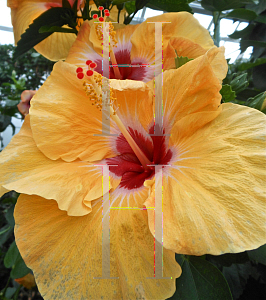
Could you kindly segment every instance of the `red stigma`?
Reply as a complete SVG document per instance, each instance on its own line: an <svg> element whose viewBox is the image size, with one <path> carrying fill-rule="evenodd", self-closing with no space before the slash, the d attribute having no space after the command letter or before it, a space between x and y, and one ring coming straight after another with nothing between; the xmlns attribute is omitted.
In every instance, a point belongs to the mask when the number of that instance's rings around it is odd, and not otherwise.
<svg viewBox="0 0 266 300"><path fill-rule="evenodd" d="M95 13L93 16L93 19L97 19L98 17L97 13L96 15Z"/></svg>
<svg viewBox="0 0 266 300"><path fill-rule="evenodd" d="M87 76L92 76L93 75L93 71L91 70L89 70L86 72Z"/></svg>
<svg viewBox="0 0 266 300"><path fill-rule="evenodd" d="M110 16L110 14L111 13L107 12L106 11L105 16L109 17L107 16Z"/></svg>
<svg viewBox="0 0 266 300"><path fill-rule="evenodd" d="M103 6L99 6L98 8L100 11L104 9L104 7Z"/></svg>
<svg viewBox="0 0 266 300"><path fill-rule="evenodd" d="M87 60L86 63L88 65L89 65L93 62L91 60Z"/></svg>
<svg viewBox="0 0 266 300"><path fill-rule="evenodd" d="M84 70L80 67L79 67L76 69L76 73L82 73L83 71Z"/></svg>
<svg viewBox="0 0 266 300"><path fill-rule="evenodd" d="M77 75L78 79L83 79L84 75L83 73L78 73Z"/></svg>
<svg viewBox="0 0 266 300"><path fill-rule="evenodd" d="M99 19L100 22L103 22L104 20L103 16L102 18L101 16Z"/></svg>
<svg viewBox="0 0 266 300"><path fill-rule="evenodd" d="M110 10L106 9L105 8L104 13L109 13L109 11Z"/></svg>
<svg viewBox="0 0 266 300"><path fill-rule="evenodd" d="M94 68L98 65L96 63L92 62L91 64L90 62L90 67L93 68Z"/></svg>

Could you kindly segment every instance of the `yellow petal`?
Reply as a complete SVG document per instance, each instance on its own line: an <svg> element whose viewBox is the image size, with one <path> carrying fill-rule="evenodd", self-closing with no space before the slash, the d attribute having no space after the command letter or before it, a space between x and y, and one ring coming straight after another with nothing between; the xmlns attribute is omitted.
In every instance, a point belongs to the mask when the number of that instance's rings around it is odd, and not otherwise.
<svg viewBox="0 0 266 300"><path fill-rule="evenodd" d="M3 187L3 194L7 190L15 190L20 193L25 193L31 195L38 195L48 199L55 199L58 203L60 209L67 211L68 215L74 215L78 216L88 214L91 210L91 200L99 198L102 194L102 174L101 167L97 167L84 161L76 161L71 163L67 163L61 160L54 161L49 159L40 152L37 147L32 138L31 130L29 124L29 117L27 116L19 133L13 138L11 142L2 152L0 157L1 165L0 173L1 183ZM115 180L111 178L110 189L115 188L119 184L119 180Z"/></svg>
<svg viewBox="0 0 266 300"><path fill-rule="evenodd" d="M184 12L177 13L166 13L162 15L150 18L149 18L136 29L131 39L132 47L131 55L132 59L136 57L144 57L149 59L149 63L154 63L155 29L155 24L149 24L149 22L166 22L162 28L164 65L164 70L168 67L173 67L171 63L176 55L174 50L176 50L179 56L187 56L190 58L195 58L201 55L214 46L213 40L210 36L208 31L202 26L199 23L190 13ZM172 61L168 62L168 58Z"/></svg>
<svg viewBox="0 0 266 300"><path fill-rule="evenodd" d="M176 160L172 164L171 170L164 176L163 183L163 235L164 246L178 253L193 255L211 254L216 255L231 252L240 252L257 248L266 243L266 211L265 207L266 191L266 175L265 168L266 162L265 115L256 110L243 106L231 104L221 104L222 111L219 116L190 136L179 136L180 131L173 128L172 132L171 141L177 152ZM149 209L149 225L152 233L154 231L154 213ZM146 206L154 206L154 192L146 202Z"/></svg>
<svg viewBox="0 0 266 300"><path fill-rule="evenodd" d="M175 63L175 59L177 56L177 54L180 58L181 56L191 58L196 58L206 53L206 49L203 48L200 44L196 43L185 37L181 37L180 36L176 37L172 37L170 38L167 46L163 54L164 61L163 62L163 66L164 70L173 69L177 68L176 67Z"/></svg>
<svg viewBox="0 0 266 300"><path fill-rule="evenodd" d="M28 0L23 0L15 3L8 3L11 8L11 13L14 35L15 41L15 45L19 41L21 36L28 27L33 21L37 17L48 9L47 4L54 4L61 5L61 1L56 1ZM54 33L34 47L37 51L45 57L50 60L55 61L61 59L65 59L67 55L69 50L73 43L77 35L70 33Z"/></svg>
<svg viewBox="0 0 266 300"><path fill-rule="evenodd" d="M15 210L15 216L16 226L15 230L16 242L26 264L33 270L38 287L44 299L64 299L68 300L79 299L141 299L164 299L170 297L175 292L175 279L181 275L181 268L175 261L174 252L164 249L163 254L163 268L165 277L172 277L172 279L146 279L154 275L154 239L150 233L147 222L147 214L145 210L112 210L110 214L110 277L120 277L116 279L96 279L102 276L102 206L101 201L94 206L91 214L81 217L68 217L65 212L58 209L56 202L46 200L36 196L20 195Z"/></svg>
<svg viewBox="0 0 266 300"><path fill-rule="evenodd" d="M133 128L139 127L138 124L141 124L146 131L153 121L153 97L152 90L148 87L146 83L140 81L128 80L110 80L110 85L114 91L114 95L117 100L118 107L117 114L121 119L125 126L130 126Z"/></svg>
<svg viewBox="0 0 266 300"><path fill-rule="evenodd" d="M108 136L96 136L96 134L101 134L102 128L101 120L102 116L101 111L92 105L83 88L83 81L76 78L76 67L67 63L59 62L54 66L53 72L36 94L31 103L30 113L31 119L31 127L33 132L33 136L39 149L48 157L53 160L60 158L66 161L72 161L78 158L83 160L87 158L91 161L99 160L103 158L114 155L110 145Z"/></svg>
<svg viewBox="0 0 266 300"><path fill-rule="evenodd" d="M220 106L217 110L211 111L206 111L193 113L186 116L182 118L182 119L175 123L174 127L172 129L176 137L177 135L180 140L185 137L187 138L192 135L199 129L216 118L221 112L222 111L222 107Z"/></svg>
<svg viewBox="0 0 266 300"><path fill-rule="evenodd" d="M76 77L76 67L70 64L62 62L58 62L54 67L53 72L36 94L31 102L30 114L31 118L31 125L34 139L38 147L45 155L51 159L56 159L61 158L66 161L72 161L78 158L89 161L94 161L117 155L112 148L115 137L109 136L95 136L102 133L102 112L94 106L84 91L83 82ZM149 88L141 83L129 84L125 82L124 85L118 84L112 83L114 90L123 88L124 92L120 94L116 104L120 105L119 109L123 110L123 107L137 107L138 102L145 101L145 97L149 94Z"/></svg>
<svg viewBox="0 0 266 300"><path fill-rule="evenodd" d="M226 74L227 70L227 64L223 54L225 49L221 48L211 48L206 54L187 63L181 67L175 70L168 70L163 73L163 89L164 109L164 113L167 119L171 122L176 122L180 120L185 116L193 113L207 111L216 111L221 101L221 96L219 92L221 88L221 84L220 83ZM154 86L152 81L148 83L150 87Z"/></svg>

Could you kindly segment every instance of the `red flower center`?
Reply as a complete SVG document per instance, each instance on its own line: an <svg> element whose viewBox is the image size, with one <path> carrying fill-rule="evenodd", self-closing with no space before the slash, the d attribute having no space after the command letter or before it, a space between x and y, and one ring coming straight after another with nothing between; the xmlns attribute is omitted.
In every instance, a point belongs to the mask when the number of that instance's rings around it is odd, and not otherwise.
<svg viewBox="0 0 266 300"><path fill-rule="evenodd" d="M127 79L136 80L142 81L145 77L147 72L147 66L140 61L138 62L131 62L130 51L127 49L122 49L124 50L119 50L114 52L117 62L118 65L122 65L123 66L119 66L119 71L123 80ZM98 73L102 74L102 62L103 61L100 60L96 61L97 65L97 68L95 69ZM114 72L111 61L110 62L110 79L117 79Z"/></svg>
<svg viewBox="0 0 266 300"><path fill-rule="evenodd" d="M119 177L122 177L119 187L121 187L129 190L136 189L142 187L145 180L150 179L155 175L155 167L151 166L145 170L137 157L127 141L121 133L116 139L116 148L120 155L106 160L108 165L118 165L116 166L110 166L109 169L111 173ZM163 136L146 136L130 127L127 129L134 140L141 150L152 163L152 165L165 165L169 163L173 155L172 150L167 148L166 141L166 137L162 135ZM149 131L149 135L154 133L154 126L152 126Z"/></svg>

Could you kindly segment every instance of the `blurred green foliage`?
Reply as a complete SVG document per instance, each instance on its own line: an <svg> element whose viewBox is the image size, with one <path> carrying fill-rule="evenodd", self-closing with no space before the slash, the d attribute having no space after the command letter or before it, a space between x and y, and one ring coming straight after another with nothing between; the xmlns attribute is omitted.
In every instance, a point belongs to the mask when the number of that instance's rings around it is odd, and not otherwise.
<svg viewBox="0 0 266 300"><path fill-rule="evenodd" d="M54 63L48 60L34 50L32 49L23 56L18 59L14 59L14 55L15 47L12 45L0 45L0 58L1 56L0 65L0 132L3 132L8 126L12 126L14 134L15 127L12 123L12 117L20 118L21 120L22 117L18 111L17 105L20 101L21 92L27 89L35 90L39 88L51 72Z"/></svg>

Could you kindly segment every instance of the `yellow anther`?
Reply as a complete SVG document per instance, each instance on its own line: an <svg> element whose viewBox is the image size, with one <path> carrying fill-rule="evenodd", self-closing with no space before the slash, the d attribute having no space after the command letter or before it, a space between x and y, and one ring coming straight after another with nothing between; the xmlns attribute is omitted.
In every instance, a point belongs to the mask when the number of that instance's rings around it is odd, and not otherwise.
<svg viewBox="0 0 266 300"><path fill-rule="evenodd" d="M99 92L99 87L97 90L98 84L92 81L91 83L85 82L85 80L83 84L86 95L87 96L88 96L90 101L92 101L92 105L96 104L98 103L97 107L98 109L101 105L102 101L102 96L101 89Z"/></svg>
<svg viewBox="0 0 266 300"><path fill-rule="evenodd" d="M94 74L93 79L90 83L85 81L83 82L84 90L86 94L90 101L92 101L92 105L96 105L97 108L101 111L103 107L108 105L114 113L115 114L118 108L114 109L114 105L117 100L115 96L114 97L114 92L112 88L109 85L109 81L108 79L103 77L99 74ZM108 97L104 97L104 103L103 100L103 93L107 93ZM108 100L109 97L109 102Z"/></svg>
<svg viewBox="0 0 266 300"><path fill-rule="evenodd" d="M109 29L110 43L111 47L117 47L117 44L118 42L116 38L116 31L114 31L114 27L110 21L109 23ZM105 35L105 32L103 32L103 23L97 23L96 22L95 27L96 34L99 40L103 40L103 36Z"/></svg>

